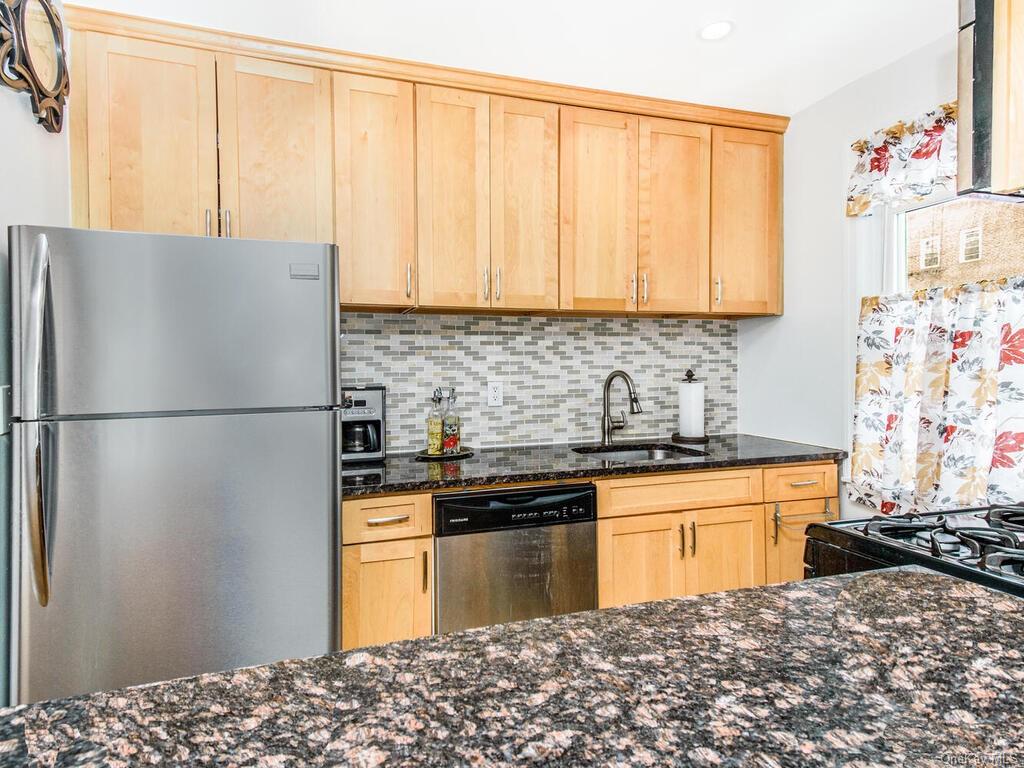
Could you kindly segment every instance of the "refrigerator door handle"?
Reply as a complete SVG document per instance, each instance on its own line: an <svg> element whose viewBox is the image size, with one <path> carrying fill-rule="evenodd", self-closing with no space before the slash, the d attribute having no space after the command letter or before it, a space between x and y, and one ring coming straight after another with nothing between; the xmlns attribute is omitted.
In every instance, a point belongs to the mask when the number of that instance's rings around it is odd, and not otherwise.
<svg viewBox="0 0 1024 768"><path fill-rule="evenodd" d="M49 567L45 532L46 512L44 485L45 470L43 464L41 434L41 425L37 422L29 422L21 425L23 431L20 452L22 500L22 506L27 518L27 524L34 590L40 606L47 606L50 594L49 581Z"/></svg>
<svg viewBox="0 0 1024 768"><path fill-rule="evenodd" d="M32 247L31 272L29 291L29 303L26 321L25 342L22 361L25 386L22 395L22 421L32 421L39 419L41 414L43 346L47 294L46 290L50 265L48 240L46 234L38 234Z"/></svg>

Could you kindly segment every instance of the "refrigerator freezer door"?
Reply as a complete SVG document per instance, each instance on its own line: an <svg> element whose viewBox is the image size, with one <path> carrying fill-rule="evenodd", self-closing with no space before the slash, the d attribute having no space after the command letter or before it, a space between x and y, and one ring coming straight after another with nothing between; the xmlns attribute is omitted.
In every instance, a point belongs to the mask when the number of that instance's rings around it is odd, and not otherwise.
<svg viewBox="0 0 1024 768"><path fill-rule="evenodd" d="M338 479L336 471L336 412L303 411L297 412L49 422L15 425L15 464L37 461L29 426L40 428L39 477L45 494L43 536L49 579L49 603L42 607L33 586L33 552L26 542L15 548L23 554L16 566L12 700L28 702L330 652L337 641ZM16 538L30 538L28 510L16 505ZM14 485L19 486L34 473L19 471Z"/></svg>
<svg viewBox="0 0 1024 768"><path fill-rule="evenodd" d="M249 240L153 235L55 228L15 227L10 230L13 320L14 414L25 421L48 417L211 410L309 407L337 404L335 358L337 311L334 246Z"/></svg>

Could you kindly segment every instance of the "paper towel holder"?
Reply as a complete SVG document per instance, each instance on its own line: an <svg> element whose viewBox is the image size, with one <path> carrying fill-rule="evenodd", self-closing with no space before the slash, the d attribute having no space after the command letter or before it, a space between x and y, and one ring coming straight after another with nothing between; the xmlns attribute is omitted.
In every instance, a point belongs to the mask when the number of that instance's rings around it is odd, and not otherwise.
<svg viewBox="0 0 1024 768"><path fill-rule="evenodd" d="M677 431L670 436L673 443L684 444L708 444L710 439L706 434L704 437L683 437ZM685 374L686 383L693 383L695 380L695 375L692 369L688 369Z"/></svg>

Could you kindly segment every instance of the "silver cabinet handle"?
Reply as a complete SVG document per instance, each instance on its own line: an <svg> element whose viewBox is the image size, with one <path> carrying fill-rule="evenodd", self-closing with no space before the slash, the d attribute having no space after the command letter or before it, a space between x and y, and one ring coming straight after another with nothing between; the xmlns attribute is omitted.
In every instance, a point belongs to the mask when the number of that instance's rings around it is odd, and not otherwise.
<svg viewBox="0 0 1024 768"><path fill-rule="evenodd" d="M425 550L422 553L422 589L423 593L427 593L429 585L428 580L428 556Z"/></svg>
<svg viewBox="0 0 1024 768"><path fill-rule="evenodd" d="M774 513L773 517L774 521L774 530L773 539L776 546L778 545L779 537L779 532L781 521L780 503L776 503L774 507Z"/></svg>
<svg viewBox="0 0 1024 768"><path fill-rule="evenodd" d="M832 519L833 515L830 504L830 499L826 498L825 501L824 512L827 519Z"/></svg>
<svg viewBox="0 0 1024 768"><path fill-rule="evenodd" d="M205 233L208 238L212 235L212 210L208 208L205 212Z"/></svg>
<svg viewBox="0 0 1024 768"><path fill-rule="evenodd" d="M811 480L791 482L790 485L793 488L810 487L818 484L819 480L815 479Z"/></svg>
<svg viewBox="0 0 1024 768"><path fill-rule="evenodd" d="M691 529L691 555L696 555L697 547L697 526L695 521L691 521L690 527Z"/></svg>
<svg viewBox="0 0 1024 768"><path fill-rule="evenodd" d="M48 293L46 289L50 276L49 246L47 236L39 233L34 241L31 254L28 311L26 316L24 337L26 341L22 353L22 380L24 384L22 394L22 421L31 421L39 419L42 414L42 374L47 298Z"/></svg>
<svg viewBox="0 0 1024 768"><path fill-rule="evenodd" d="M716 304L721 305L722 301L723 293L723 282L720 274L716 279Z"/></svg>
<svg viewBox="0 0 1024 768"><path fill-rule="evenodd" d="M679 526L680 540L680 545L679 549L680 553L680 557L682 560L685 556L685 523L681 523Z"/></svg>
<svg viewBox="0 0 1024 768"><path fill-rule="evenodd" d="M403 515L395 515L391 516L367 519L365 523L369 526L377 526L390 524L407 521L411 518L409 514L405 514Z"/></svg>
<svg viewBox="0 0 1024 768"><path fill-rule="evenodd" d="M642 300L643 304L646 305L648 304L649 284L648 279L648 275L645 271L642 276L643 289Z"/></svg>
<svg viewBox="0 0 1024 768"><path fill-rule="evenodd" d="M495 300L501 300L502 276L502 270L500 266L496 268Z"/></svg>
<svg viewBox="0 0 1024 768"><path fill-rule="evenodd" d="M490 272L489 267L485 267L483 273L483 295L484 299L489 299L490 295Z"/></svg>
<svg viewBox="0 0 1024 768"><path fill-rule="evenodd" d="M631 302L633 305L637 305L637 273L633 272L631 279L631 288L630 292Z"/></svg>
<svg viewBox="0 0 1024 768"><path fill-rule="evenodd" d="M225 227L225 232L227 239L232 237L231 212L228 208L224 211Z"/></svg>
<svg viewBox="0 0 1024 768"><path fill-rule="evenodd" d="M406 297L411 299L412 295L412 264L408 262L406 269Z"/></svg>

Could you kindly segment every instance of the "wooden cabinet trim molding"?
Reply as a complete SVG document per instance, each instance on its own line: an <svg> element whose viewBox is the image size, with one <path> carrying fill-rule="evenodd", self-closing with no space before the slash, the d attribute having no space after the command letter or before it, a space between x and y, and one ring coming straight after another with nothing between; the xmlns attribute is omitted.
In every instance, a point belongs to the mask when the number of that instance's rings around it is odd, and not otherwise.
<svg viewBox="0 0 1024 768"><path fill-rule="evenodd" d="M789 123L789 117L730 109L537 81L367 55L214 30L67 4L63 12L69 28L80 31L88 30L159 42L169 43L329 69L416 82L597 109L610 109L659 117L784 133Z"/></svg>

